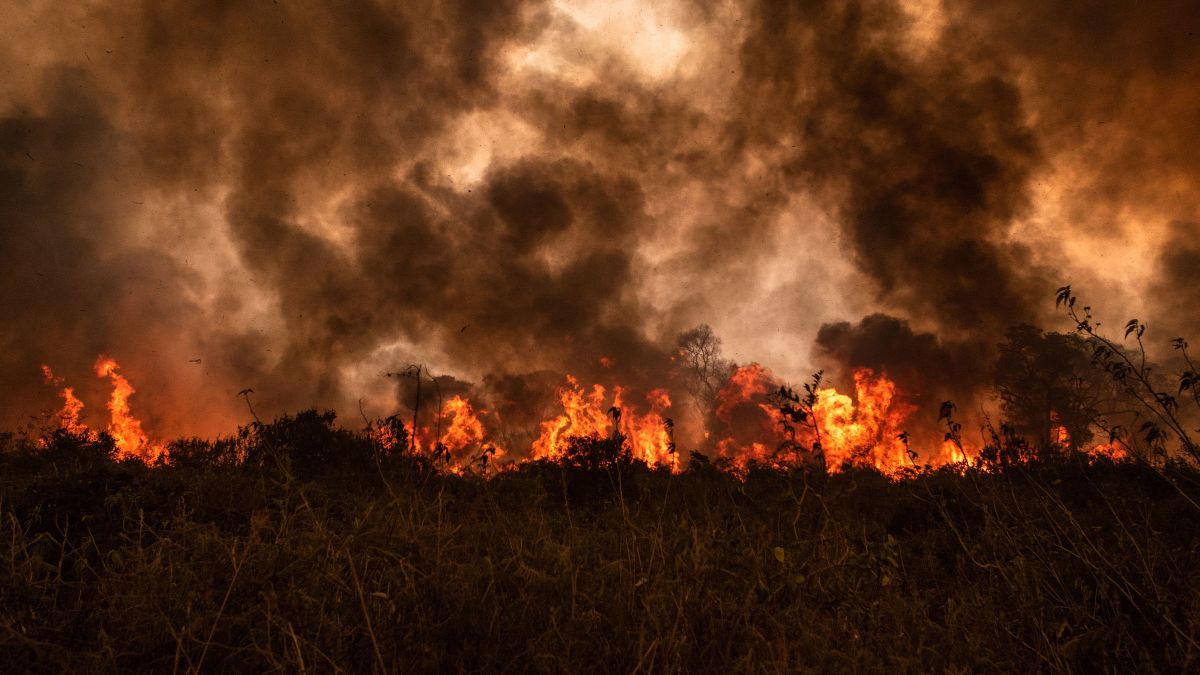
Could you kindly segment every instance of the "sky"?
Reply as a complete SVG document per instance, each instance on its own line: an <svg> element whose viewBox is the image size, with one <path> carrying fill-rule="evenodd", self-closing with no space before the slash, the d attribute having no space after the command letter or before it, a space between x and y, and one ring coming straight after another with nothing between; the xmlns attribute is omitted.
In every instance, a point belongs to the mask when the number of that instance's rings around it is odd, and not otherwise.
<svg viewBox="0 0 1200 675"><path fill-rule="evenodd" d="M514 403L521 383L548 373L648 387L669 380L674 336L698 324L711 324L731 359L762 364L794 383L821 367L843 384L854 366L888 370L916 403L985 398L995 347L1010 326L1026 322L1061 331L1071 326L1054 310L1054 289L1069 282L1109 325L1143 318L1158 349L1178 335L1196 335L1200 253L1200 16L1188 2L757 2L543 0L376 2L14 2L0 16L0 342L3 427L13 428L56 401L39 368L44 363L76 386L97 421L108 385L90 369L100 353L116 358L139 391L134 406L160 435L215 435L248 420L237 391L251 387L264 417L315 406L337 408L343 418L389 414L402 404L391 372L413 362Z"/></svg>

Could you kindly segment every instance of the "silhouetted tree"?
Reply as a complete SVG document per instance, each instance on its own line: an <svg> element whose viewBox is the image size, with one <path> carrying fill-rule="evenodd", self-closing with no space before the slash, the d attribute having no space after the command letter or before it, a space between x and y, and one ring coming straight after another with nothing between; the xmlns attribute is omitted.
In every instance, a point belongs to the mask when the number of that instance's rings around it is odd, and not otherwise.
<svg viewBox="0 0 1200 675"><path fill-rule="evenodd" d="M713 409L720 391L736 367L735 362L722 358L721 341L715 334L710 326L703 324L679 334L676 343L676 361L683 375L690 394L694 397L704 416Z"/></svg>
<svg viewBox="0 0 1200 675"><path fill-rule="evenodd" d="M1010 328L1005 342L1000 345L995 371L995 384L1000 397L1004 417L1013 430L1035 442L1039 448L1050 448L1055 444L1054 431L1056 424L1064 427L1069 437L1069 447L1074 450L1093 439L1092 426L1111 387L1091 364L1091 350L1081 336L1043 331L1029 324Z"/></svg>

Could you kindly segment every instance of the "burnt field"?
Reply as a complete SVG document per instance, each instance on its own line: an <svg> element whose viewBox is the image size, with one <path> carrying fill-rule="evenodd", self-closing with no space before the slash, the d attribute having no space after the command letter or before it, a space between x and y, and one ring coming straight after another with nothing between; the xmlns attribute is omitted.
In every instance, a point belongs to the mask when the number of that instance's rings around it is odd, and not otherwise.
<svg viewBox="0 0 1200 675"><path fill-rule="evenodd" d="M555 672L1001 671L1030 670L1178 671L1193 668L1200 653L1200 550L1200 475L1183 464L1156 464L1071 453L988 448L972 466L952 464L887 476L871 468L749 468L735 472L695 454L679 474L633 460L623 436L574 440L558 460L529 462L489 476L448 474L427 457L387 451L368 434L336 427L331 416L305 413L266 425L253 424L221 442L172 442L167 463L120 462L108 435L5 436L0 461L0 515L3 525L0 595L0 660L11 671L303 672L520 671Z"/></svg>

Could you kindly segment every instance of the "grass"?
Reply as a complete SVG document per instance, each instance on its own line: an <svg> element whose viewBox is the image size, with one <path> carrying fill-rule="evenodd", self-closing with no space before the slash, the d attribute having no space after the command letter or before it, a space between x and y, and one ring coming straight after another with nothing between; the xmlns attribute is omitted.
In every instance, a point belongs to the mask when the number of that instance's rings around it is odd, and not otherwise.
<svg viewBox="0 0 1200 675"><path fill-rule="evenodd" d="M741 479L704 464L675 476L599 452L604 462L535 463L492 479L442 475L418 458L372 454L369 439L300 417L217 444L177 443L175 465L156 467L111 460L111 444L58 434L45 449L10 436L0 457L0 659L5 671L307 672L516 671L558 672L1003 671L1027 670L1182 671L1196 669L1200 652L1199 476L1190 469L1059 457L990 471L941 469L896 482L871 471L753 470Z"/></svg>

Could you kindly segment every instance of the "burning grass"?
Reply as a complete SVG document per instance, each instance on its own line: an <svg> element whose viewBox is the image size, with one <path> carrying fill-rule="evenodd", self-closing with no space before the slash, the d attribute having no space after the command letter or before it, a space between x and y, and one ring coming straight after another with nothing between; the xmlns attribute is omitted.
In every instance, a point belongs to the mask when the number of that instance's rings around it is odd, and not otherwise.
<svg viewBox="0 0 1200 675"><path fill-rule="evenodd" d="M720 470L721 460L696 457L681 474L648 465L620 435L564 438L555 459L527 462L490 478L441 472L427 455L388 450L369 434L337 428L332 416L312 412L245 429L218 442L178 441L169 445L169 462L152 467L126 458L108 435L56 431L39 444L9 435L0 458L0 508L5 528L0 596L0 652L5 663L52 671L298 671L527 670L546 671L1015 670L1019 669L1188 670L1200 656L1198 474L1181 464L1159 467L1076 454L1047 454L1011 463L1004 447L987 452L988 466L915 470L902 482L860 465L833 474L812 465L779 470L750 463L740 475Z"/></svg>

